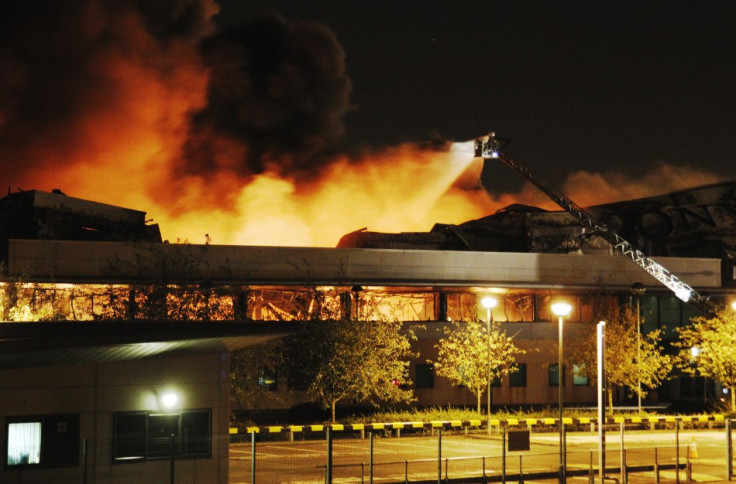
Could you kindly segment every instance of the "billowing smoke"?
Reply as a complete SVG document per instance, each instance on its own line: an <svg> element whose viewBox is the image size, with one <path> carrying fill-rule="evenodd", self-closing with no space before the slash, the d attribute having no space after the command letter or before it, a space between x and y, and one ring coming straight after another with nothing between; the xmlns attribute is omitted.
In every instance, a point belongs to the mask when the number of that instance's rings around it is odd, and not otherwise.
<svg viewBox="0 0 736 484"><path fill-rule="evenodd" d="M212 30L211 20L218 8L209 0L141 0L137 3L126 0L5 0L0 8L0 144L0 162L7 182L22 185L39 183L39 178L74 164L100 162L105 153L116 149L115 142L132 141L125 135L139 128L141 121L154 124L173 114L201 103L196 92L201 89L202 80L197 78L196 42ZM153 115L138 100L164 95L160 102L173 104ZM175 103L169 95L177 90L191 95L178 96ZM174 108L183 99L187 107Z"/></svg>
<svg viewBox="0 0 736 484"><path fill-rule="evenodd" d="M323 25L303 22L288 22L275 12L222 32L217 32L212 19L218 9L213 0L9 0L0 4L0 142L0 165L9 188L61 188L78 196L99 197L100 192L137 193L136 203L148 197L158 201L174 214L200 207L231 207L240 190L260 173L306 179L320 175L320 168L331 161L326 154L344 132L342 117L350 107L351 82L345 72L344 53L333 33Z"/></svg>
<svg viewBox="0 0 736 484"><path fill-rule="evenodd" d="M274 13L213 36L203 43L202 50L210 75L207 107L195 113L186 145L182 168L186 173L207 176L227 170L246 177L269 170L281 175L298 173L301 177L316 173L315 169L329 161L323 154L344 132L342 117L350 107L351 83L345 72L344 53L333 33L323 25L303 22L290 23Z"/></svg>
<svg viewBox="0 0 736 484"><path fill-rule="evenodd" d="M0 5L0 179L1 187L48 190L59 188L70 195L146 211L161 226L166 238L202 242L206 232L215 243L335 245L342 235L365 226L378 231L423 231L437 222L460 223L515 202L550 205L544 196L533 190L494 196L477 188L480 171L478 159L472 168L472 145L419 146L403 145L352 157L335 153L336 143L344 133L343 117L350 109L351 82L345 70L345 54L331 30L319 24L289 21L275 13L267 14L226 31L217 31L213 19L218 9L215 0L1 0ZM609 177L597 179L597 191L579 194L568 185L565 191L580 204L602 202L591 197L628 184L623 179L607 188ZM593 175L576 177L590 188ZM658 188L665 186L660 177L654 177Z"/></svg>

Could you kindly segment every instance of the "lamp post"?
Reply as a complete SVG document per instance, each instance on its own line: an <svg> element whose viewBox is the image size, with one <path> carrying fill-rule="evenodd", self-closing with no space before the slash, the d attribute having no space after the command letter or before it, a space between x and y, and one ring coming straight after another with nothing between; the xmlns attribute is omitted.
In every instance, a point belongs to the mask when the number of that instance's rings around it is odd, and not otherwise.
<svg viewBox="0 0 736 484"><path fill-rule="evenodd" d="M572 307L569 303L563 302L553 303L551 307L553 313L558 316L558 380L559 434L560 459L559 472L559 477L561 484L566 481L565 471L564 440L563 413L563 319L570 314Z"/></svg>
<svg viewBox="0 0 736 484"><path fill-rule="evenodd" d="M641 297L644 293L645 289L642 284L637 282L632 285L631 292L635 295L636 301L636 314L637 322L636 326L637 330L637 346L636 353L637 351L636 361L637 383L637 397L638 411L640 414L642 410L641 401L641 378L640 361L641 357L640 353L641 349L641 321L640 314L641 316L640 305Z"/></svg>
<svg viewBox="0 0 736 484"><path fill-rule="evenodd" d="M492 389L491 366L491 346L490 342L492 314L491 309L497 306L497 299L491 296L482 297L481 304L487 310L486 325L487 333L486 337L487 341L487 356L488 374L487 397L487 432L490 436L491 430L491 411Z"/></svg>

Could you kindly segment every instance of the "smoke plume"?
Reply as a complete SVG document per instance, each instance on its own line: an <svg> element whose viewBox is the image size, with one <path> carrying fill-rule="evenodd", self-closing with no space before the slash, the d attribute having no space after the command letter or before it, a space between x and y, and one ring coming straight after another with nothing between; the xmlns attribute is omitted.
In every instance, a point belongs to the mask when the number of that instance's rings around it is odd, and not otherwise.
<svg viewBox="0 0 736 484"><path fill-rule="evenodd" d="M480 164L472 159L472 145L460 143L428 146L404 145L351 157L334 152L345 129L342 118L351 108L351 81L345 69L345 53L332 32L323 25L288 20L272 12L220 32L213 21L219 7L214 0L3 0L0 5L0 179L10 190L60 188L69 195L146 211L161 226L166 238L202 241L207 233L215 243L335 246L341 235L363 227L380 231L426 231L436 222L459 223L486 215L511 203L537 204L555 209L544 195L527 186L520 193L493 195L479 188ZM563 190L580 204L602 203L601 196L618 194L633 182L617 175L573 174ZM662 176L656 175L636 181L639 194L651 185L666 190Z"/></svg>

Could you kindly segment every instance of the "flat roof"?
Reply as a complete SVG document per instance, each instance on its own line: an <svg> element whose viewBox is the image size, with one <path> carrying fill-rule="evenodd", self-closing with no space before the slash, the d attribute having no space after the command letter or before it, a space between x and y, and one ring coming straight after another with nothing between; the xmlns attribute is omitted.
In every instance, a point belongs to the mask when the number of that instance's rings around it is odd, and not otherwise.
<svg viewBox="0 0 736 484"><path fill-rule="evenodd" d="M165 274L169 283L196 283L204 281L226 285L375 285L398 286L491 286L545 288L588 288L627 289L637 282L649 287L662 287L659 282L623 255L604 255L378 249L203 245L121 242L30 240L10 240L8 268L10 278L19 277L24 280L78 283L107 283L160 282ZM721 284L721 259L663 257L652 257L683 281L697 289L719 289Z"/></svg>

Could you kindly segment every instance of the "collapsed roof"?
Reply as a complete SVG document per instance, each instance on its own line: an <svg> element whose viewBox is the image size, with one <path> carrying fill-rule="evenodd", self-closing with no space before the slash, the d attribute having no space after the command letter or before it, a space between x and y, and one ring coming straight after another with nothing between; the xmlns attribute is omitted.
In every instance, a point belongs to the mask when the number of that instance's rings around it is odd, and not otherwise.
<svg viewBox="0 0 736 484"><path fill-rule="evenodd" d="M624 238L634 244L648 256L662 256L719 258L724 261L724 275L731 279L736 261L736 181L688 189L668 194L589 207L588 211L600 221ZM515 204L504 208L489 216L459 224L437 224L427 233L377 233L363 229L347 234L341 238L338 247L443 250L457 250L548 253L592 253L611 252L611 247L603 238L583 227L575 217L565 211L548 211L532 206Z"/></svg>
<svg viewBox="0 0 736 484"><path fill-rule="evenodd" d="M71 240L94 241L137 241L162 242L158 224L148 224L145 217L145 212L85 200L68 196L56 189L52 193L37 190L31 190L8 194L0 200L0 257L7 261L8 240L13 239Z"/></svg>

